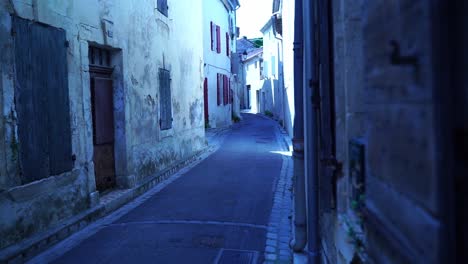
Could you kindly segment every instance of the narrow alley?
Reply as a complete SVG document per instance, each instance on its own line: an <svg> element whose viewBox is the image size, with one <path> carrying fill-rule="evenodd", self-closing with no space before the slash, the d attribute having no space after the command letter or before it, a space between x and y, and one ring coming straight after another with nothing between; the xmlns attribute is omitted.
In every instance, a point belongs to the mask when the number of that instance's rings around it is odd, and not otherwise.
<svg viewBox="0 0 468 264"><path fill-rule="evenodd" d="M290 263L292 257L287 250L291 232L291 227L289 219L291 210L290 173L281 167L288 164L287 151L276 122L263 116L245 114L244 119L223 136L218 150L196 165L173 176L177 178L162 189L150 190L147 194L91 226L79 232L31 261L31 263L224 263L263 263L265 248L278 248L277 252L271 252L285 263ZM273 211L274 201L277 203Z"/></svg>
<svg viewBox="0 0 468 264"><path fill-rule="evenodd" d="M317 264L468 263L468 67L468 1L354 0L148 0L0 0L0 264L35 263L182 263Z"/></svg>

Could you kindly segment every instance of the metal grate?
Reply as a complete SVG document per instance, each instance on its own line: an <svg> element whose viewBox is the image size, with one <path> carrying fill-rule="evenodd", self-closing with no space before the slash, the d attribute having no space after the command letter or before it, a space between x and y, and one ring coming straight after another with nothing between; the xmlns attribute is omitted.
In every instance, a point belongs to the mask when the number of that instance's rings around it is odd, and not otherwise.
<svg viewBox="0 0 468 264"><path fill-rule="evenodd" d="M221 249L215 261L215 264L256 264L257 262L258 256L258 252L254 251L240 250L233 250Z"/></svg>

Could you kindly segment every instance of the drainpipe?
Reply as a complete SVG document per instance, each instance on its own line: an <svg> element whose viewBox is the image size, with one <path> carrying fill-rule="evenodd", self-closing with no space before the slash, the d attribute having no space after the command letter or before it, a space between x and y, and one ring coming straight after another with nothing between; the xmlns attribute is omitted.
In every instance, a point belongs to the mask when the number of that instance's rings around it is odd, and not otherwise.
<svg viewBox="0 0 468 264"><path fill-rule="evenodd" d="M302 251L307 243L306 218L305 180L304 167L304 145L303 90L303 41L302 4L302 0L295 0L295 19L294 26L295 30L294 37L294 102L295 112L293 134L293 155L295 184L294 189L294 207L295 211L294 220L294 237L289 246L296 252Z"/></svg>
<svg viewBox="0 0 468 264"><path fill-rule="evenodd" d="M320 263L319 214L319 209L318 166L318 110L320 98L319 97L319 85L316 54L316 46L315 38L317 29L315 22L315 8L317 0L313 1L305 1L303 6L304 40L304 83L305 85L303 97L304 101L305 143L305 160L307 165L305 169L306 173L307 210L308 214L307 222L308 232L308 255L309 263Z"/></svg>

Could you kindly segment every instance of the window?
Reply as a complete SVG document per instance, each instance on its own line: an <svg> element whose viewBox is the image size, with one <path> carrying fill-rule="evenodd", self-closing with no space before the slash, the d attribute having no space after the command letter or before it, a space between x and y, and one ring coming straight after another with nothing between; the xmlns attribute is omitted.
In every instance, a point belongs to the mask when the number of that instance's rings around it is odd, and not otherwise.
<svg viewBox="0 0 468 264"><path fill-rule="evenodd" d="M66 32L63 30L22 19L14 16L13 22L15 47L16 75L15 97L18 122L18 156L21 169L21 182L24 184L69 171L73 168L71 138L67 61Z"/></svg>
<svg viewBox="0 0 468 264"><path fill-rule="evenodd" d="M230 90L230 81L228 76L223 74L218 73L217 76L217 105L225 105L230 104L231 99Z"/></svg>
<svg viewBox="0 0 468 264"><path fill-rule="evenodd" d="M216 28L216 25L212 22L210 22L211 41L211 50L214 51L217 46Z"/></svg>
<svg viewBox="0 0 468 264"><path fill-rule="evenodd" d="M159 94L160 100L160 126L161 130L167 130L172 128L172 106L171 99L170 80L171 82L170 75L170 71L160 68L159 71L159 88L160 96Z"/></svg>
<svg viewBox="0 0 468 264"><path fill-rule="evenodd" d="M157 7L158 11L167 17L168 15L168 9L167 0L157 0Z"/></svg>
<svg viewBox="0 0 468 264"><path fill-rule="evenodd" d="M221 53L221 31L219 26L212 22L210 22L211 41L211 49L212 51L216 51L217 53Z"/></svg>

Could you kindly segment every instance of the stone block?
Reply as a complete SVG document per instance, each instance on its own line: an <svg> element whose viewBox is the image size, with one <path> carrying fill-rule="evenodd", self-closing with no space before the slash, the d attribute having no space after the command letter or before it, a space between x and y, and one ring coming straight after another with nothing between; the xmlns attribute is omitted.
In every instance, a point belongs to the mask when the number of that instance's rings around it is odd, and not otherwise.
<svg viewBox="0 0 468 264"><path fill-rule="evenodd" d="M417 105L413 106L409 105L398 105L394 106L388 106L374 107L369 113L369 137L367 153L368 165L368 173L393 186L399 191L405 194L424 205L435 213L437 212L437 179L434 164L436 164L435 155L432 106Z"/></svg>
<svg viewBox="0 0 468 264"><path fill-rule="evenodd" d="M98 205L99 205L100 201L100 195L98 191L96 191L89 194L90 207L92 208Z"/></svg>
<svg viewBox="0 0 468 264"><path fill-rule="evenodd" d="M368 189L366 193L366 206L369 211L372 219L377 218L379 224L366 225L366 229L372 229L378 231L381 229L391 237L375 237L368 241L368 245L372 245L383 244L386 248L390 247L389 241L399 241L399 245L404 252L409 252L414 258L427 263L429 262L422 260L434 260L438 257L440 246L441 222L424 208L379 179L368 177ZM370 220L365 221L370 223ZM397 209L398 213L395 213ZM394 248L393 250L399 250Z"/></svg>
<svg viewBox="0 0 468 264"><path fill-rule="evenodd" d="M272 246L266 246L265 249L266 252L269 253L276 253L276 248Z"/></svg>

